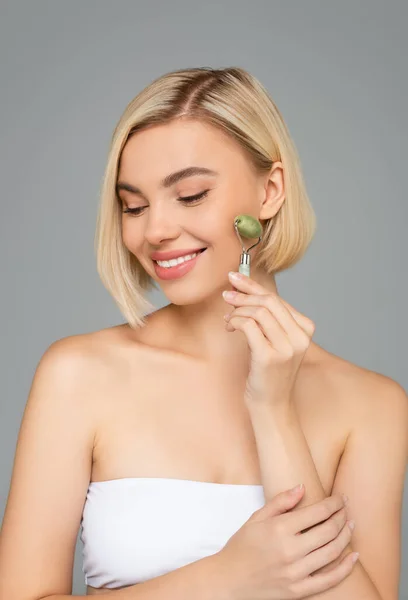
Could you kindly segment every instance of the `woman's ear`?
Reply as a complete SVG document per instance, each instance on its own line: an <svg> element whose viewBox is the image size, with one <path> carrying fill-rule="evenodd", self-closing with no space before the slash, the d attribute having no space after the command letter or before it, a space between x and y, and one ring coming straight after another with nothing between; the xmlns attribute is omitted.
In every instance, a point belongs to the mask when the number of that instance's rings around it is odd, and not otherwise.
<svg viewBox="0 0 408 600"><path fill-rule="evenodd" d="M283 168L282 162L278 161L273 163L273 165L266 179L263 176L263 188L260 209L259 219L266 220L276 215L280 209L285 199Z"/></svg>

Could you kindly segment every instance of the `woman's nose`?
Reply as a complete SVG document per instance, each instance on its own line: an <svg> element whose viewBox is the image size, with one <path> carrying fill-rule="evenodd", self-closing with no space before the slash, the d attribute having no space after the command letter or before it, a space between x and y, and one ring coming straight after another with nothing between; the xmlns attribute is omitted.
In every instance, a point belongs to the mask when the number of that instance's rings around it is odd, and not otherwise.
<svg viewBox="0 0 408 600"><path fill-rule="evenodd" d="M144 232L144 236L149 246L156 247L160 245L164 239L168 239L177 238L180 230L180 225L174 217L162 210L158 209L154 210L150 207L145 231Z"/></svg>

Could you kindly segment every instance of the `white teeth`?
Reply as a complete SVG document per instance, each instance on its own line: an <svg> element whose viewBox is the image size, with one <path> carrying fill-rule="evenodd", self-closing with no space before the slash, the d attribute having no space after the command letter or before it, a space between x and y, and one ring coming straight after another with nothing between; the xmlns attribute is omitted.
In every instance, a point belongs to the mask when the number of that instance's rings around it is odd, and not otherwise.
<svg viewBox="0 0 408 600"><path fill-rule="evenodd" d="M176 259L172 259L168 261L156 261L159 266L166 268L172 267L178 264L185 262L194 258L200 253L198 252L193 254L180 257Z"/></svg>

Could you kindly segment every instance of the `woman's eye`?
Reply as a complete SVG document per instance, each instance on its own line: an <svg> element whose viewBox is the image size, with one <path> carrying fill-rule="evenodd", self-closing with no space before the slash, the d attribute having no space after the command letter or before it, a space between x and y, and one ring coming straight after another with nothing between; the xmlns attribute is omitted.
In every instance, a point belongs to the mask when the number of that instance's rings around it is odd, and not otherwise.
<svg viewBox="0 0 408 600"><path fill-rule="evenodd" d="M201 193L194 196L184 197L179 197L178 200L182 202L191 203L193 203L201 199L207 195L209 191L210 190L206 190Z"/></svg>
<svg viewBox="0 0 408 600"><path fill-rule="evenodd" d="M209 190L205 190L205 191L199 194L193 196L183 197L179 197L177 200L184 203L189 204L194 204L194 203L199 201L200 200L208 194ZM122 212L125 213L129 213L133 215L139 215L141 212L145 207L138 207L136 208L124 208Z"/></svg>

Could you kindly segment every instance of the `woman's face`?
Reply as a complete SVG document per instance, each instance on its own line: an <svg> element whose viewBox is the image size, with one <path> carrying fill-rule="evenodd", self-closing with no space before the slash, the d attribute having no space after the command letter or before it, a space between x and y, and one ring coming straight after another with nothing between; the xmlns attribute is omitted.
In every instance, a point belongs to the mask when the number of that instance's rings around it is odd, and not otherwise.
<svg viewBox="0 0 408 600"><path fill-rule="evenodd" d="M127 142L122 153L117 184L126 183L139 190L135 193L118 188L118 194L122 202L122 209L138 208L137 214L122 212L122 233L124 244L148 273L160 286L170 300L176 304L186 304L203 300L210 293L225 287L228 271L237 270L242 249L234 229L234 218L242 212L258 218L269 218L261 213L261 205L265 198L267 177L260 178L254 171L240 146L233 140L217 129L201 122L181 119L168 124L155 126L134 134ZM180 250L204 247L208 248L197 260L193 269L179 279L162 280L156 273L151 255L155 251ZM165 188L161 183L164 177L192 166L211 170L211 174L197 174L183 178ZM202 198L190 204L182 202L179 198L203 194ZM247 240L245 247L258 240ZM255 247L250 256L254 256Z"/></svg>

